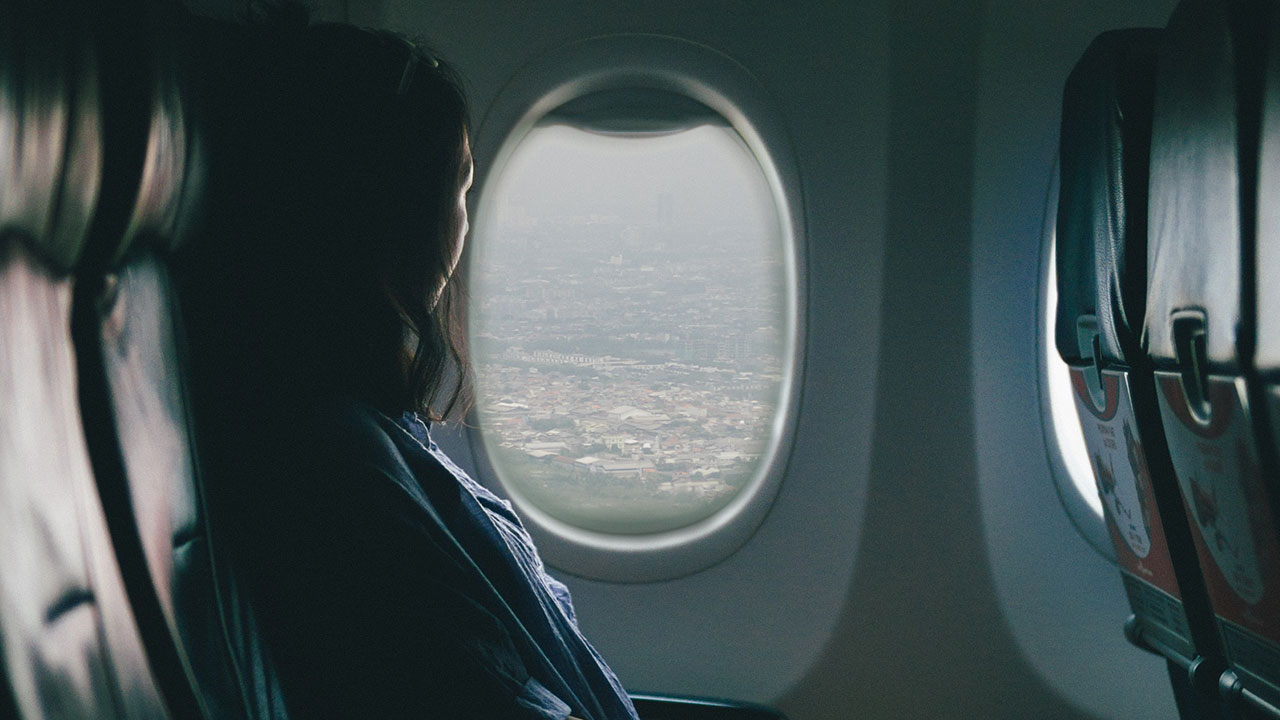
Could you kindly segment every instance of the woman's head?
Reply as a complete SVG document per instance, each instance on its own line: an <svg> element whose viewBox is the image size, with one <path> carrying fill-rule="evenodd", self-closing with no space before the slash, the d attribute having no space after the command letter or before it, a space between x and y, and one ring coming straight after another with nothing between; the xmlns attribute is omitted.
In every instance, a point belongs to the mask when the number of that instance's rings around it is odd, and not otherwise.
<svg viewBox="0 0 1280 720"><path fill-rule="evenodd" d="M256 136L242 150L257 157L242 172L248 183L237 190L253 223L254 255L264 261L262 321L279 366L288 367L298 386L324 384L314 390L355 392L390 410L414 409L442 417L459 408L466 375L459 316L461 288L453 276L466 230L465 194L472 174L466 100L457 73L419 44L389 33L337 24L298 25L274 29L264 42L270 58L256 84L262 118L246 127Z"/></svg>
<svg viewBox="0 0 1280 720"><path fill-rule="evenodd" d="M371 303L367 310L399 321L396 346L379 345L377 363L393 362L395 373L388 369L372 390L389 407L418 410L442 417L457 409L464 384L456 381L446 392L446 371L466 368L461 328L462 284L453 279L467 230L466 197L473 175L466 101L458 76L451 68L420 45L387 33L365 31L341 25L320 25L312 28L321 52L334 48L349 48L338 56L360 57L356 67L333 68L336 74L347 74L353 84L367 80L368 107L351 111L339 101L332 107L340 136L347 118L369 133L344 153L355 187L347 190L370 209L358 214L369 233L368 241L375 253L378 289L384 294L381 302ZM392 85L379 85L382 78L392 81ZM359 98L362 89L349 88ZM378 109L384 99L391 107ZM385 96L379 87L394 91Z"/></svg>

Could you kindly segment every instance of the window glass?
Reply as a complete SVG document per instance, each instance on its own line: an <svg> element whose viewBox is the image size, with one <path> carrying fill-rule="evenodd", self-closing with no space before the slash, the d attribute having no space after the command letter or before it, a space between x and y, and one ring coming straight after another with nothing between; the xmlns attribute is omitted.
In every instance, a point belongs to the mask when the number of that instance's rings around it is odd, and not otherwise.
<svg viewBox="0 0 1280 720"><path fill-rule="evenodd" d="M731 127L707 124L671 133L603 134L564 125L543 125L530 130L486 187L471 242L469 327L476 370L477 415L485 452L508 492L554 518L583 529L620 534L654 533L691 525L724 507L757 473L775 438L791 327L783 236L773 196L758 163Z"/></svg>
<svg viewBox="0 0 1280 720"><path fill-rule="evenodd" d="M1045 342L1049 401L1056 440L1071 483L1064 491L1079 493L1100 520L1103 515L1103 509L1082 431L1068 367L1059 355L1054 344L1058 298L1056 282L1056 244L1051 238L1047 286L1048 298L1044 327L1048 329Z"/></svg>

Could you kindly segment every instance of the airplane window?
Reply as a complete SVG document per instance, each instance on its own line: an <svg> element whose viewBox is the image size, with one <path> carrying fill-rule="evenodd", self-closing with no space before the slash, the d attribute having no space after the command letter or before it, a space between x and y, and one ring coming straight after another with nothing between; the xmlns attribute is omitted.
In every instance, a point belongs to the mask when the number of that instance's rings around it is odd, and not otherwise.
<svg viewBox="0 0 1280 720"><path fill-rule="evenodd" d="M1049 245L1049 261L1045 326L1048 330L1045 344L1048 400L1053 430L1070 485L1066 488L1059 478L1060 491L1077 493L1100 520L1103 516L1102 502L1097 490L1093 471L1083 436L1067 364L1060 357L1054 345L1057 305L1055 245L1051 237Z"/></svg>
<svg viewBox="0 0 1280 720"><path fill-rule="evenodd" d="M729 123L695 120L629 131L559 122L553 116L529 131L486 185L484 205L471 240L469 328L476 373L476 411L485 455L508 493L558 520L584 530L620 535L659 533L692 525L722 510L760 472L778 437L792 324L781 218L761 166Z"/></svg>

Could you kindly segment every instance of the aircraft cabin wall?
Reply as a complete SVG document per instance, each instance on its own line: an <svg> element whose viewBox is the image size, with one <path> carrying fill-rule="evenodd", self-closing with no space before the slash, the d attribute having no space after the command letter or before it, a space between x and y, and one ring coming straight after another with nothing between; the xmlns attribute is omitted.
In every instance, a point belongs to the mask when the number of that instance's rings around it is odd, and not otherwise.
<svg viewBox="0 0 1280 720"><path fill-rule="evenodd" d="M1063 81L1094 35L1111 28L1164 25L1173 1L1050 3L1001 0L942 3L878 0L855 2L496 0L466 4L433 0L325 1L320 16L420 35L461 70L472 94L477 171L471 224L485 222L476 206L509 149L506 134L521 121L522 82L556 84L574 73L575 43L617 33L668 36L695 44L689 56L738 67L754 103L739 119L763 128L751 149L768 153L784 217L794 229L796 358L790 421L781 423L776 486L765 487L762 512L741 539L697 557L679 556L680 571L663 576L633 546L619 547L617 571L599 551L585 559L545 528L533 528L556 573L572 587L585 631L630 689L724 697L775 705L794 720L919 717L1155 718L1175 716L1163 663L1127 645L1120 630L1128 611L1116 569L1073 528L1055 492L1040 404L1042 241L1046 195L1053 169ZM497 488L477 439L460 432L443 443L463 466ZM198 10L224 14L241 0L190 2Z"/></svg>

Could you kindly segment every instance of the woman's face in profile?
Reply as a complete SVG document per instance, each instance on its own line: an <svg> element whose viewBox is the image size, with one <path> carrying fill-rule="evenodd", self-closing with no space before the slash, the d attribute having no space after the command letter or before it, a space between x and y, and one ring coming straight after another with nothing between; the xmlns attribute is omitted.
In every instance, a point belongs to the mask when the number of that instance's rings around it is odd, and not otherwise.
<svg viewBox="0 0 1280 720"><path fill-rule="evenodd" d="M452 239L453 247L449 268L449 273L451 277L459 261L469 227L466 204L468 192L472 184L474 176L474 165L468 137L464 134L456 201L454 208L454 222L451 226L457 228L458 236Z"/></svg>

